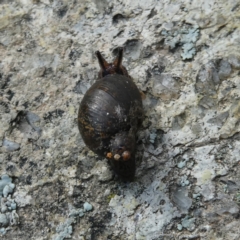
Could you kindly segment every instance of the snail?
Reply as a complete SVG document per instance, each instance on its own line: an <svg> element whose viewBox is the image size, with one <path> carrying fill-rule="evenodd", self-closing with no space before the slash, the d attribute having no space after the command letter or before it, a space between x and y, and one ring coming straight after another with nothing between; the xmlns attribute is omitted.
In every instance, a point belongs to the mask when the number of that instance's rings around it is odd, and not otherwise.
<svg viewBox="0 0 240 240"><path fill-rule="evenodd" d="M98 75L98 79L88 90L81 101L78 113L78 128L85 144L94 152L99 155L108 159L113 169L122 179L130 181L134 179L135 171L136 134L142 122L143 112L142 101L140 92L125 68L122 64L123 54L123 48L120 48L117 56L113 63L108 63L103 57L99 51L95 52L101 69Z"/></svg>

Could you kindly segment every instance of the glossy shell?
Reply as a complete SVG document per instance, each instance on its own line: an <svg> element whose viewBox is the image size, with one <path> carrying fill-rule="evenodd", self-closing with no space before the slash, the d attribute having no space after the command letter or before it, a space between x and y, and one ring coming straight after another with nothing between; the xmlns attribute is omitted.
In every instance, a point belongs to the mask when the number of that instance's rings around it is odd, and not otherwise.
<svg viewBox="0 0 240 240"><path fill-rule="evenodd" d="M136 142L135 137L137 130L141 123L143 114L141 95L138 89L130 77L114 73L116 74L109 74L94 83L86 93L81 102L78 114L78 126L83 139L86 145L94 152L101 156L109 159L112 166L117 174L126 179L129 179L133 177L135 172L135 154ZM123 159L122 161L118 161L118 154L113 155L112 152L114 148L115 153L122 148L129 150L122 153ZM131 156L130 158L129 152L131 152Z"/></svg>

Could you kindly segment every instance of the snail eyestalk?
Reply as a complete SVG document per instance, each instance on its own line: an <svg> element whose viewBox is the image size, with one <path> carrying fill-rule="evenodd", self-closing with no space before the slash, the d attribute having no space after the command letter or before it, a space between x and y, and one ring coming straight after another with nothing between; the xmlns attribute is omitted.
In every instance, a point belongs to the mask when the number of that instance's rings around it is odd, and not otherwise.
<svg viewBox="0 0 240 240"><path fill-rule="evenodd" d="M108 63L103 57L99 51L96 51L96 55L98 59L99 64L101 69L99 72L99 79L103 78L108 75L119 74L119 75L123 75L129 78L131 78L128 74L127 70L126 69L122 64L123 54L123 48L119 48L118 56L115 59L113 63Z"/></svg>
<svg viewBox="0 0 240 240"><path fill-rule="evenodd" d="M95 51L97 52L95 53L98 59L99 64L102 70L106 70L109 66L109 64L103 57L99 51Z"/></svg>
<svg viewBox="0 0 240 240"><path fill-rule="evenodd" d="M119 48L118 56L116 58L113 63L113 64L116 68L117 70L121 69L122 65L123 53L123 48Z"/></svg>

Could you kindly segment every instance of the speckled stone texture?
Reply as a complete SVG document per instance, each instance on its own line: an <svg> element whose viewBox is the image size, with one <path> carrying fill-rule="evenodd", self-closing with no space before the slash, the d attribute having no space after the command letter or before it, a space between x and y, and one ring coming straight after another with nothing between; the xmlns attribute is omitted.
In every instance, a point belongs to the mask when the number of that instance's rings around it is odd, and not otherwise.
<svg viewBox="0 0 240 240"><path fill-rule="evenodd" d="M240 196L240 4L234 0L184 0L180 1L160 0L93 0L1 0L0 5L0 185L14 184L12 191L1 191L0 234L3 240L47 239L115 240L205 239L238 240L240 233L239 210ZM77 111L84 94L97 78L99 67L94 52L98 49L109 62L117 53L119 47L124 47L124 63L137 86L146 95L143 101L145 114L143 123L138 133L136 178L132 183L122 182L112 171L107 161L97 156L86 147L77 129ZM11 179L7 184L3 179Z"/></svg>

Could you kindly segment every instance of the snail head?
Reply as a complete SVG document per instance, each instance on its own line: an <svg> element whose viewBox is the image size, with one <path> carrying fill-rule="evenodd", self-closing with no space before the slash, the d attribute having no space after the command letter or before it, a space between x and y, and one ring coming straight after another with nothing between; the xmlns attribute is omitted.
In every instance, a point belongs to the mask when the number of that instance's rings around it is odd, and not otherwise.
<svg viewBox="0 0 240 240"><path fill-rule="evenodd" d="M126 69L122 64L123 54L123 48L119 48L119 51L117 56L113 62L114 63L108 63L103 57L99 51L96 52L96 55L98 59L101 70L99 72L99 79L104 77L108 75L117 74L123 75L127 77L130 77Z"/></svg>
<svg viewBox="0 0 240 240"><path fill-rule="evenodd" d="M119 176L125 180L133 180L135 172L135 153L136 143L135 136L130 132L122 132L117 134L112 138L110 146L110 151L105 156L109 159L112 166L115 171Z"/></svg>

